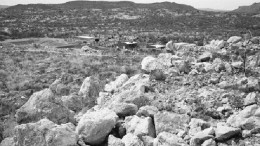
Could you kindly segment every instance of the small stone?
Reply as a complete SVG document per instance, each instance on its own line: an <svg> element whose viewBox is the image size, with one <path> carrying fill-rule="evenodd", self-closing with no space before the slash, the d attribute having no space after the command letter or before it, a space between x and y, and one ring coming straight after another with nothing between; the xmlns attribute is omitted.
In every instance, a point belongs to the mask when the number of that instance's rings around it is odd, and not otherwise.
<svg viewBox="0 0 260 146"><path fill-rule="evenodd" d="M256 96L257 96L255 92L252 92L248 94L244 100L244 105L246 106L254 104L256 104Z"/></svg>
<svg viewBox="0 0 260 146"><path fill-rule="evenodd" d="M204 141L202 145L200 146L217 146L216 142L214 141L216 140L211 139L207 139L209 140Z"/></svg>
<svg viewBox="0 0 260 146"><path fill-rule="evenodd" d="M123 137L122 142L124 142L125 146L144 146L143 142L136 136L134 134L130 133L129 133Z"/></svg>

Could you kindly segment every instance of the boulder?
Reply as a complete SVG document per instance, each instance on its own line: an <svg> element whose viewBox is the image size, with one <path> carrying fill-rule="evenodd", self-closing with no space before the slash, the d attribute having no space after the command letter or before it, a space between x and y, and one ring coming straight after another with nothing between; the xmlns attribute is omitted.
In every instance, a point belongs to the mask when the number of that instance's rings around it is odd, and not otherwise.
<svg viewBox="0 0 260 146"><path fill-rule="evenodd" d="M130 78L127 77L129 76L125 74L121 74L121 75L117 77L115 81L111 82L108 84L106 84L104 90L107 92L112 92L116 90L117 90L117 88L121 86Z"/></svg>
<svg viewBox="0 0 260 146"><path fill-rule="evenodd" d="M135 104L129 103L113 103L115 104L110 104L112 105L108 108L110 109L116 113L119 117L124 117L134 115L137 113L138 109L138 108Z"/></svg>
<svg viewBox="0 0 260 146"><path fill-rule="evenodd" d="M257 105L251 105L246 107L241 111L237 114L231 116L227 119L227 123L233 127L241 128L247 130L251 130L260 127L260 118L258 114L259 108Z"/></svg>
<svg viewBox="0 0 260 146"><path fill-rule="evenodd" d="M211 52L204 52L203 54L199 56L198 61L201 62L206 62L211 61L209 60L213 57Z"/></svg>
<svg viewBox="0 0 260 146"><path fill-rule="evenodd" d="M102 109L102 110L90 112L85 113L80 120L77 127L76 126L76 131L80 136L86 144L87 143L93 145L101 144L103 142L114 127L115 126L118 119L118 117L115 112L112 111L108 109Z"/></svg>
<svg viewBox="0 0 260 146"><path fill-rule="evenodd" d="M96 101L96 99L99 95L100 88L99 83L99 81L93 77L91 76L92 77L88 77L84 80L82 85L78 93L78 95L82 96L83 98L83 104L86 106L93 107L95 105Z"/></svg>
<svg viewBox="0 0 260 146"><path fill-rule="evenodd" d="M157 61L161 63L165 66L167 67L171 67L173 65L174 61L178 60L182 59L181 58L175 55L173 55L170 53L160 53L157 58Z"/></svg>
<svg viewBox="0 0 260 146"><path fill-rule="evenodd" d="M232 62L231 65L234 69L235 68L239 69L243 67L243 62L242 61L238 61L236 62Z"/></svg>
<svg viewBox="0 0 260 146"><path fill-rule="evenodd" d="M237 43L242 40L242 37L238 36L234 36L230 37L227 41L229 43L234 43L232 44Z"/></svg>
<svg viewBox="0 0 260 146"><path fill-rule="evenodd" d="M200 119L192 118L189 124L190 130L189 129L189 134L191 137L198 133L199 132L205 129L210 127L210 124L205 121Z"/></svg>
<svg viewBox="0 0 260 146"><path fill-rule="evenodd" d="M154 120L156 132L157 134L163 132L163 131L171 133L176 134L181 130L185 130L185 126L187 126L190 120L188 115L172 113L170 112L164 111L162 112L158 112L158 113L154 115Z"/></svg>
<svg viewBox="0 0 260 146"><path fill-rule="evenodd" d="M49 145L54 146L77 146L78 136L74 131L75 130L75 126L74 125L70 123L59 125L57 125L51 121L47 119L43 119L39 121L35 123L33 123L23 124L15 127L14 137L14 141L15 145L32 146L32 145L43 146Z"/></svg>
<svg viewBox="0 0 260 146"><path fill-rule="evenodd" d="M176 51L175 45L174 45L173 41L170 41L166 44L165 49L167 50Z"/></svg>
<svg viewBox="0 0 260 146"><path fill-rule="evenodd" d="M158 107L152 106L146 105L148 106L144 106L140 108L136 114L137 116L142 117L140 116L148 117L152 117L153 118L155 114L159 112L160 111L156 108Z"/></svg>
<svg viewBox="0 0 260 146"><path fill-rule="evenodd" d="M141 69L147 72L149 72L155 68L151 65L155 62L156 62L156 58L155 58L151 56L148 56L144 58L141 63Z"/></svg>
<svg viewBox="0 0 260 146"><path fill-rule="evenodd" d="M200 146L217 146L217 142L216 144L215 140L211 139L207 139L209 140L204 141L202 145Z"/></svg>
<svg viewBox="0 0 260 146"><path fill-rule="evenodd" d="M109 135L108 140L108 146L125 146L125 145L120 138L117 138L112 135Z"/></svg>
<svg viewBox="0 0 260 146"><path fill-rule="evenodd" d="M147 97L145 93L146 89L149 85L149 75L143 74L137 74L129 79L123 86L119 88L118 92L115 93L105 104L105 106L108 106L115 103L132 103L138 106L139 107L149 104L150 99Z"/></svg>
<svg viewBox="0 0 260 146"><path fill-rule="evenodd" d="M15 146L14 140L13 137L8 137L10 138L5 138L0 144L0 146Z"/></svg>
<svg viewBox="0 0 260 146"><path fill-rule="evenodd" d="M248 94L244 100L244 105L246 106L254 104L256 104L257 94L254 92L252 92Z"/></svg>
<svg viewBox="0 0 260 146"><path fill-rule="evenodd" d="M199 146L206 140L214 138L214 136L215 132L213 128L211 127L212 128L208 128L195 134L191 139L190 142L190 146Z"/></svg>
<svg viewBox="0 0 260 146"><path fill-rule="evenodd" d="M122 141L124 142L125 146L144 146L143 142L135 135L131 133L129 133L123 137Z"/></svg>
<svg viewBox="0 0 260 146"><path fill-rule="evenodd" d="M161 134L160 132L154 141L154 145L152 146L185 146L185 144L183 140L176 135L173 134L168 132L161 132Z"/></svg>
<svg viewBox="0 0 260 146"><path fill-rule="evenodd" d="M259 44L260 42L260 38L258 37L253 37L252 39L251 37L251 42L254 44Z"/></svg>
<svg viewBox="0 0 260 146"><path fill-rule="evenodd" d="M16 115L16 119L18 123L22 123L35 122L45 117L54 122L59 124L61 123L74 122L73 115L74 117L74 113L64 106L63 105L61 100L55 97L55 96L50 89L44 89L44 90L34 93L30 98L22 107L17 110Z"/></svg>
<svg viewBox="0 0 260 146"><path fill-rule="evenodd" d="M81 110L81 108L82 110L84 106L83 104L83 100L82 96L75 95L71 94L73 95L66 96L62 96L61 99L64 105L69 109L75 112L77 112Z"/></svg>
<svg viewBox="0 0 260 146"><path fill-rule="evenodd" d="M141 139L143 142L144 146L153 146L153 142L155 138L148 136L142 136Z"/></svg>
<svg viewBox="0 0 260 146"><path fill-rule="evenodd" d="M125 122L125 126L128 134L129 133L133 133L135 135L140 137L141 136L148 136L153 137L157 136L155 134L155 128L151 117L141 117L141 118L137 116L132 116L134 117L126 117Z"/></svg>
<svg viewBox="0 0 260 146"><path fill-rule="evenodd" d="M218 141L222 141L227 140L233 137L234 136L236 136L240 134L241 133L241 129L239 128L228 127L228 126L217 125L217 128L215 130L216 138Z"/></svg>

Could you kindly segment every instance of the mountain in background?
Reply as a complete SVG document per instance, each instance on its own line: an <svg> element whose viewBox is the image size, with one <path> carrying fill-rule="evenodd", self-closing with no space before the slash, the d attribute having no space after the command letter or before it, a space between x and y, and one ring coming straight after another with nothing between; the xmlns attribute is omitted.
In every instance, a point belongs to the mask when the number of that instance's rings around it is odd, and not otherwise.
<svg viewBox="0 0 260 146"><path fill-rule="evenodd" d="M241 6L237 9L236 9L231 12L240 13L245 13L256 14L260 14L260 3L255 3L249 6Z"/></svg>
<svg viewBox="0 0 260 146"><path fill-rule="evenodd" d="M167 9L173 11L196 11L198 10L193 7L188 5L173 3L175 2L168 2L154 3L146 4L136 3L128 1L108 2L110 1L72 1L61 4L35 4L21 5L21 4L13 6L8 8L8 10L24 10L30 8L38 8L46 10L47 9L52 9L56 8L63 9L110 9L127 7L128 8L138 8L157 9Z"/></svg>
<svg viewBox="0 0 260 146"><path fill-rule="evenodd" d="M0 10L3 9L10 7L5 5L0 5Z"/></svg>
<svg viewBox="0 0 260 146"><path fill-rule="evenodd" d="M228 10L221 10L208 8L199 8L199 10L213 12L228 12Z"/></svg>

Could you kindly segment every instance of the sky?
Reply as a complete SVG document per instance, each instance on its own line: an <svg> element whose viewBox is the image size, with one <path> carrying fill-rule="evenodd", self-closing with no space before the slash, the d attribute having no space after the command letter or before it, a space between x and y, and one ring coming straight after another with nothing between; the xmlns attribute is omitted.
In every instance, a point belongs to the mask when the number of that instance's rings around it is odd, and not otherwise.
<svg viewBox="0 0 260 146"><path fill-rule="evenodd" d="M240 6L250 5L256 2L260 2L260 0L129 0L127 1L132 1L138 3L150 3L167 1L171 2L175 2L181 4L185 4L190 5L196 8L208 8L222 10L233 10L239 7ZM64 3L68 1L73 1L71 0L1 0L0 5L6 5L13 6L11 5L21 4L42 3L49 4ZM121 1L119 0L106 0L109 1Z"/></svg>

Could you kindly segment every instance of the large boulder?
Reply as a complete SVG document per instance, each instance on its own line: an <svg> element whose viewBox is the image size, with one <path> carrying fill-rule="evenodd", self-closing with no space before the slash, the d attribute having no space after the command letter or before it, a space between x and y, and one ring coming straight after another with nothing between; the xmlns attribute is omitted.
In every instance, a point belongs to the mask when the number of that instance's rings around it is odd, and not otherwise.
<svg viewBox="0 0 260 146"><path fill-rule="evenodd" d="M107 92L112 92L116 90L117 88L121 86L129 79L127 75L125 74L121 74L121 75L117 77L115 81L111 82L108 84L106 84L104 90Z"/></svg>
<svg viewBox="0 0 260 146"><path fill-rule="evenodd" d="M185 115L173 113L165 111L161 112L160 112L154 115L154 119L156 131L157 135L158 134L164 131L167 132L171 133L176 134L181 130L185 130L185 126L187 126L189 122L190 119L188 115Z"/></svg>
<svg viewBox="0 0 260 146"><path fill-rule="evenodd" d="M241 111L238 113L233 115L227 119L227 123L233 127L241 128L247 130L251 130L256 128L260 128L260 110L258 106L256 105L251 105L246 107Z"/></svg>
<svg viewBox="0 0 260 146"><path fill-rule="evenodd" d="M134 135L141 136L148 136L153 137L157 136L155 134L155 128L151 117L140 117L142 118L135 116L131 117L127 117L125 120L125 126L128 134L129 133L133 133Z"/></svg>
<svg viewBox="0 0 260 146"><path fill-rule="evenodd" d="M185 145L184 141L176 135L173 134L168 132L163 132L159 133L157 137L154 141L154 144L152 145L157 146L188 146L186 145Z"/></svg>
<svg viewBox="0 0 260 146"><path fill-rule="evenodd" d="M236 136L240 134L241 133L241 129L239 128L235 128L221 125L217 125L217 128L215 130L216 138L218 141L222 141L227 140L233 137L234 136Z"/></svg>
<svg viewBox="0 0 260 146"><path fill-rule="evenodd" d="M54 122L59 124L61 123L74 122L73 115L74 117L74 113L64 106L63 105L61 100L55 97L55 96L50 89L44 89L44 90L34 93L30 98L22 107L17 110L16 115L16 119L18 123L22 123L35 122L45 117Z"/></svg>
<svg viewBox="0 0 260 146"><path fill-rule="evenodd" d="M111 106L109 108L113 111L120 117L124 117L134 115L137 113L138 109L138 108L135 104L129 103L113 103L115 104L111 104Z"/></svg>
<svg viewBox="0 0 260 146"><path fill-rule="evenodd" d="M69 109L75 112L77 112L83 109L84 107L83 101L83 97L81 96L75 95L71 94L73 95L66 96L62 96L61 99L64 105Z"/></svg>
<svg viewBox="0 0 260 146"><path fill-rule="evenodd" d="M99 81L92 76L90 77L88 77L84 80L82 85L78 93L78 95L82 96L83 98L83 104L86 106L93 107L95 105L97 97L99 96L100 88Z"/></svg>
<svg viewBox="0 0 260 146"><path fill-rule="evenodd" d="M227 41L229 43L237 43L242 40L242 37L238 36L234 36L230 37Z"/></svg>
<svg viewBox="0 0 260 146"><path fill-rule="evenodd" d="M10 138L5 138L0 144L0 146L15 146L14 140L13 137L8 137Z"/></svg>
<svg viewBox="0 0 260 146"><path fill-rule="evenodd" d="M144 58L141 63L141 69L145 71L150 72L152 70L154 69L151 67L151 65L152 63L156 61L156 58L155 58L151 56L148 56Z"/></svg>
<svg viewBox="0 0 260 146"><path fill-rule="evenodd" d="M131 133L129 133L123 137L122 141L124 142L125 146L144 146L143 142L135 135Z"/></svg>
<svg viewBox="0 0 260 146"><path fill-rule="evenodd" d="M78 136L74 131L75 130L75 126L74 125L70 123L59 125L57 125L51 121L47 119L43 119L35 123L33 123L23 124L15 127L14 140L15 145L32 146L32 145L43 146L49 145L54 146L77 146Z"/></svg>
<svg viewBox="0 0 260 146"><path fill-rule="evenodd" d="M79 122L77 127L76 128L76 132L78 133L85 143L87 143L93 145L101 144L103 142L114 127L115 126L118 119L118 117L115 112L112 111L108 109L103 109L101 110L92 112L88 112L83 115Z"/></svg>
<svg viewBox="0 0 260 146"><path fill-rule="evenodd" d="M149 99L146 95L145 93L147 85L148 87L149 85L149 75L143 74L137 74L129 79L123 86L119 88L118 92L114 93L114 94L105 104L105 106L108 106L115 103L132 103L140 107L148 104L150 100Z"/></svg>

